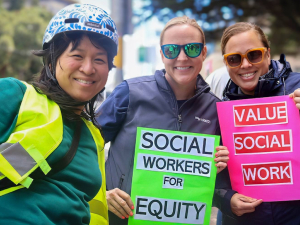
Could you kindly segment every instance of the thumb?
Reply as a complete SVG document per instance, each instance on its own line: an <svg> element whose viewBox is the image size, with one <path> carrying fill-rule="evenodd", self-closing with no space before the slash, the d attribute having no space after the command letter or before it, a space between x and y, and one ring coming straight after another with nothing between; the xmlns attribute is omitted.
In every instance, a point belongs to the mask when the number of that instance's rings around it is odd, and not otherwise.
<svg viewBox="0 0 300 225"><path fill-rule="evenodd" d="M262 203L263 201L264 200L260 199L258 200L252 204L254 205L252 206L256 207Z"/></svg>
<svg viewBox="0 0 300 225"><path fill-rule="evenodd" d="M257 201L257 199L252 198L244 196L239 198L241 199L240 200L247 203L251 203Z"/></svg>

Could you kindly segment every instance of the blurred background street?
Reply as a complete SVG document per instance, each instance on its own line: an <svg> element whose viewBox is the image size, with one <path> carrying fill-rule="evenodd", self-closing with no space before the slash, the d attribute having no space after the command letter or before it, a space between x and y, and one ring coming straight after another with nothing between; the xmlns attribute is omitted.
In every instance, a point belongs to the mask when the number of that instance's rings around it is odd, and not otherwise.
<svg viewBox="0 0 300 225"><path fill-rule="evenodd" d="M11 76L29 81L40 70L42 62L31 54L31 50L41 48L41 40L48 22L52 15L65 6L71 3L81 2L95 4L106 10L112 17L116 23L120 37L119 53L114 62L116 68L111 71L106 88L106 95L109 95L116 85L128 78L153 74L155 70L163 68L160 54L159 35L166 22L173 17L185 15L196 19L205 32L208 54L200 74L205 78L215 70L223 66L223 62L220 47L220 40L222 33L227 26L239 21L248 21L253 22L262 27L264 31L268 36L271 43L271 57L278 60L280 53L285 53L294 71L300 72L300 16L297 9L300 8L299 1L287 0L289 1L271 0L260 1L256 0L247 0L243 1L237 0L169 0L165 1L157 0L0 0L0 10L1 14L0 27L0 77Z"/></svg>

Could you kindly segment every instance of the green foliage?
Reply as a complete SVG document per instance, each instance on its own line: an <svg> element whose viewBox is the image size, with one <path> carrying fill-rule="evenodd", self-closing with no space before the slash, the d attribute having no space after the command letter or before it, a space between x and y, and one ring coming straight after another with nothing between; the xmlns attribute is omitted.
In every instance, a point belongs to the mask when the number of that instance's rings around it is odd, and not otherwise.
<svg viewBox="0 0 300 225"><path fill-rule="evenodd" d="M0 36L0 68L6 66L9 62L11 60L9 60L15 48L14 43L12 39L9 35L5 34Z"/></svg>
<svg viewBox="0 0 300 225"><path fill-rule="evenodd" d="M9 3L9 8L7 9L12 10L19 10L24 6L25 0L10 0Z"/></svg>
<svg viewBox="0 0 300 225"><path fill-rule="evenodd" d="M0 24L0 77L12 76L27 81L32 79L33 74L37 73L41 70L42 64L41 59L31 54L31 50L41 49L43 36L45 30L52 16L52 14L42 7L35 6L33 7L25 8L15 11L10 11L0 8L0 13L1 17Z"/></svg>

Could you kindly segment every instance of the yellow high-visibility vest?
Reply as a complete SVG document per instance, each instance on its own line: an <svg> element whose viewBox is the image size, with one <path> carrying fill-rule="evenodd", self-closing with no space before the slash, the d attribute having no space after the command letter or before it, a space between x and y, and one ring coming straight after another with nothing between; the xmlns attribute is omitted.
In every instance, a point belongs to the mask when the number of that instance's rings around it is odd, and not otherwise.
<svg viewBox="0 0 300 225"><path fill-rule="evenodd" d="M59 106L53 101L48 99L46 95L37 93L34 87L24 82L27 88L19 110L17 122L14 130L8 139L5 143L0 144L0 180L6 177L18 186L16 186L0 191L0 196L17 190L24 187L28 188L33 180L30 175L38 166L46 174L52 169L45 159L58 147L62 140L63 136L63 122L61 112ZM106 200L105 163L105 159L103 147L104 141L98 129L89 121L83 119L90 131L96 144L97 149L99 166L102 176L102 186L95 198L89 202L91 215L91 225L104 224L108 224L108 208ZM21 161L26 163L20 164Z"/></svg>

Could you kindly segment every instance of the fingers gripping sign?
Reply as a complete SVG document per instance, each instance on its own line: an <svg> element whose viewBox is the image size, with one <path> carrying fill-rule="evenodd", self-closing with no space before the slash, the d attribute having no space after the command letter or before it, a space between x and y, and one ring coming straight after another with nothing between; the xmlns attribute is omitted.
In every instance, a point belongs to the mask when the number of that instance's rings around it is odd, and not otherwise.
<svg viewBox="0 0 300 225"><path fill-rule="evenodd" d="M217 173L221 172L223 170L227 167L227 163L229 159L229 152L226 146L219 146L216 148L217 152L215 155L217 157L213 160L217 163L215 164L217 167Z"/></svg>
<svg viewBox="0 0 300 225"><path fill-rule="evenodd" d="M300 110L300 90L299 88L297 89L292 93L288 96L291 98L293 98L293 99L297 108Z"/></svg>
<svg viewBox="0 0 300 225"><path fill-rule="evenodd" d="M133 212L131 211L135 208L134 207L133 203L129 195L125 192L117 188L113 189L106 192L106 197L108 205L109 210L122 219L129 218L129 216L133 216Z"/></svg>

